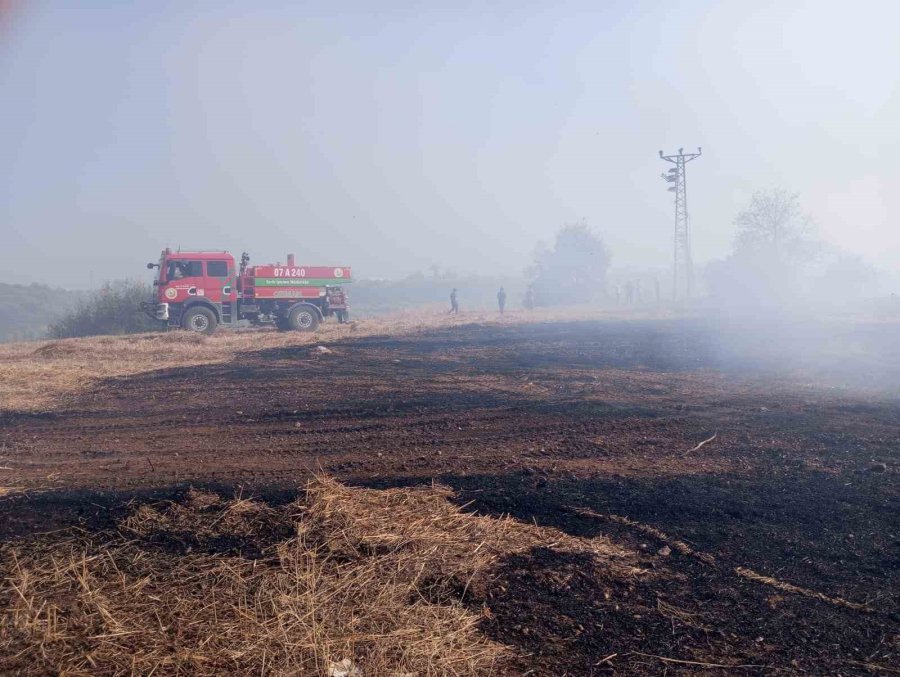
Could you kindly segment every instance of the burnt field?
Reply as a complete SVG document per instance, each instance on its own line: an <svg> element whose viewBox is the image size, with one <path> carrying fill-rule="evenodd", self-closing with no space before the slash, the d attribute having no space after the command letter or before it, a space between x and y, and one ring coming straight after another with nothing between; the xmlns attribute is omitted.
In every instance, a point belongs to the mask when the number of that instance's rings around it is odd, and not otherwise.
<svg viewBox="0 0 900 677"><path fill-rule="evenodd" d="M500 556L472 578L442 584L441 592L480 616L478 632L511 651L494 668L498 674L751 674L867 675L900 673L900 332L895 325L878 324L776 333L768 341L690 321L587 321L563 323L453 326L397 336L370 336L240 353L229 362L160 370L98 382L46 411L2 413L0 436L0 540L17 546L62 530L109 534L142 503L181 498L190 486L230 496L252 496L273 509L293 501L314 472L332 477L345 485L388 490L438 482L453 489L452 502L480 515L505 516L561 534ZM614 575L585 545L597 541L626 554L631 574ZM222 538L221 551L253 557L260 544ZM167 531L174 553L187 539Z"/></svg>

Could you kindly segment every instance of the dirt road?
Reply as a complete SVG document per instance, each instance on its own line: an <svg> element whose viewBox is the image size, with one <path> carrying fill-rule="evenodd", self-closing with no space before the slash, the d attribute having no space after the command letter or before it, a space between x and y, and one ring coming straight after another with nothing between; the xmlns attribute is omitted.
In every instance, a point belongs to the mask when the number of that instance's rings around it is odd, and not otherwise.
<svg viewBox="0 0 900 677"><path fill-rule="evenodd" d="M75 523L102 524L130 497L170 495L191 484L261 495L278 502L319 468L345 482L387 487L439 480L457 489L460 500L485 513L506 514L582 536L605 535L647 554L648 566L672 570L665 584L634 581L627 613L610 613L593 603L604 593L590 565L548 549L505 563L496 588L470 591L470 604L491 604L486 632L532 656L524 663L548 674L662 674L716 669L686 660L697 651L746 661L745 674L767 674L774 670L818 674L887 674L900 663L900 399L882 386L892 380L883 368L867 378L857 363L829 363L827 369L792 354L739 360L698 323L672 321L463 326L400 337L374 337L240 354L229 363L157 371L105 382L81 395L76 406L38 414L6 413L0 423L0 485L16 488L0 500L0 539Z"/></svg>

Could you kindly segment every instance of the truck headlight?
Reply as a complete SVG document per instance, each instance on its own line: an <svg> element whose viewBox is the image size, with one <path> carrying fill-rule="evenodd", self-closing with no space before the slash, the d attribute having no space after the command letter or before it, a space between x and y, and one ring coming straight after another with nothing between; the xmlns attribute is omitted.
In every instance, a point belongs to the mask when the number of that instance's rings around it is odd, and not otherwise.
<svg viewBox="0 0 900 677"><path fill-rule="evenodd" d="M169 303L158 303L156 309L156 318L159 320L169 320Z"/></svg>

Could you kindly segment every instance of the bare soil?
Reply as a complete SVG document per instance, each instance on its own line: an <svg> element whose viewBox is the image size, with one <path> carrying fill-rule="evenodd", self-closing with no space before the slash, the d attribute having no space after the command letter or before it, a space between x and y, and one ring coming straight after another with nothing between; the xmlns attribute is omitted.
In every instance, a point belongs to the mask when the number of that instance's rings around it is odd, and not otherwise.
<svg viewBox="0 0 900 677"><path fill-rule="evenodd" d="M828 352L815 359L796 344L764 352L693 321L590 322L456 326L400 336L347 338L327 343L328 353L306 344L239 353L228 362L166 369L101 381L53 411L3 412L0 428L0 539L9 541L75 525L92 531L111 527L139 502L180 496L189 486L258 497L274 506L290 501L314 470L348 483L378 488L420 485L436 480L455 489L457 501L485 515L510 515L580 537L603 537L639 555L649 575L626 582L610 578L590 557L548 544L511 555L457 595L473 610L484 610L483 633L515 650L517 672L547 675L699 674L717 670L730 674L888 675L900 672L900 414L899 330L895 325L849 326L829 335Z"/></svg>

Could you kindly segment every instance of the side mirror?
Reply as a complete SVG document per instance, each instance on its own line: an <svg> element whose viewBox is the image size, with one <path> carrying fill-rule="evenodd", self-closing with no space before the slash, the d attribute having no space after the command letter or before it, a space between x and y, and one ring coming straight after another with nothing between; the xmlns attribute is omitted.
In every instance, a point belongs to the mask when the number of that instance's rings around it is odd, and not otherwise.
<svg viewBox="0 0 900 677"><path fill-rule="evenodd" d="M146 268L149 270L151 270L155 267L159 265L151 262L146 264Z"/></svg>

